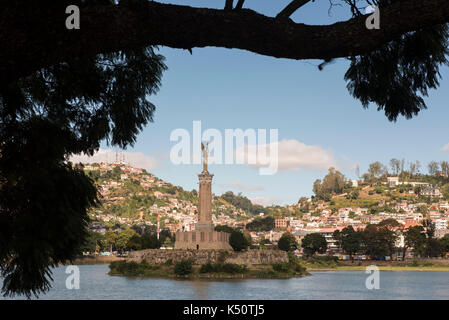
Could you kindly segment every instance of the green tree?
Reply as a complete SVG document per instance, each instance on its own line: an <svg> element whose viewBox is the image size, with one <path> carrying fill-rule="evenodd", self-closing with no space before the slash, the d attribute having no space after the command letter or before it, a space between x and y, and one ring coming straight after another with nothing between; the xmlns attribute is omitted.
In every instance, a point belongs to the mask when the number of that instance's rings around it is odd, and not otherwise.
<svg viewBox="0 0 449 320"><path fill-rule="evenodd" d="M165 248L172 247L173 247L173 244L170 238L167 237L164 242L163 245Z"/></svg>
<svg viewBox="0 0 449 320"><path fill-rule="evenodd" d="M118 233L116 241L116 245L117 249L121 252L130 248L130 240L137 236L138 234L133 229L129 228L128 228Z"/></svg>
<svg viewBox="0 0 449 320"><path fill-rule="evenodd" d="M445 184L441 189L441 191L445 200L449 200L449 184Z"/></svg>
<svg viewBox="0 0 449 320"><path fill-rule="evenodd" d="M246 225L246 228L251 231L269 231L274 229L275 225L275 220L273 217L269 216L268 217L262 218L256 218L251 222Z"/></svg>
<svg viewBox="0 0 449 320"><path fill-rule="evenodd" d="M278 242L278 247L279 249L287 252L292 251L297 249L298 245L298 244L295 237L290 233L286 232L281 237Z"/></svg>
<svg viewBox="0 0 449 320"><path fill-rule="evenodd" d="M250 245L242 232L235 230L231 233L229 240L229 243L233 249L235 251L239 251L246 250L248 247Z"/></svg>
<svg viewBox="0 0 449 320"><path fill-rule="evenodd" d="M438 239L434 238L429 238L431 239L427 239L426 248L426 253L428 257L440 257L443 252L442 242Z"/></svg>
<svg viewBox="0 0 449 320"><path fill-rule="evenodd" d="M351 198L352 200L356 200L358 199L360 194L358 190L354 190L351 194Z"/></svg>
<svg viewBox="0 0 449 320"><path fill-rule="evenodd" d="M338 230L334 231L334 238L345 253L349 254L353 260L353 255L354 255L361 250L362 242L363 237L361 232L354 230L352 226L349 226L344 228L341 232Z"/></svg>
<svg viewBox="0 0 449 320"><path fill-rule="evenodd" d="M318 199L328 201L330 201L332 194L340 194L343 192L345 184L345 178L343 174L334 168L330 168L327 175L324 178L322 182L319 179L315 181L313 187L313 191Z"/></svg>
<svg viewBox="0 0 449 320"><path fill-rule="evenodd" d="M441 248L442 252L447 253L449 252L449 234L445 234L440 240L441 244Z"/></svg>
<svg viewBox="0 0 449 320"><path fill-rule="evenodd" d="M235 230L233 228L226 225L218 225L216 226L215 226L214 230L218 232L222 232L231 233Z"/></svg>
<svg viewBox="0 0 449 320"><path fill-rule="evenodd" d="M142 248L142 237L138 234L134 234L129 240L127 244L127 248L131 250L141 250Z"/></svg>
<svg viewBox="0 0 449 320"><path fill-rule="evenodd" d="M428 170L429 174L433 176L437 176L440 172L440 163L439 163L435 161L431 161L428 165Z"/></svg>
<svg viewBox="0 0 449 320"><path fill-rule="evenodd" d="M386 227L391 229L399 227L401 225L398 221L393 218L388 218L383 220L377 224L381 227Z"/></svg>
<svg viewBox="0 0 449 320"><path fill-rule="evenodd" d="M449 175L449 162L447 161L441 161L440 163L441 173L445 175Z"/></svg>
<svg viewBox="0 0 449 320"><path fill-rule="evenodd" d="M390 167L394 175L399 175L401 170L401 164L400 160L393 158L390 161Z"/></svg>
<svg viewBox="0 0 449 320"><path fill-rule="evenodd" d="M422 193L423 187L421 186L417 186L414 188L414 192L416 195L420 195L421 191Z"/></svg>
<svg viewBox="0 0 449 320"><path fill-rule="evenodd" d="M307 256L311 256L318 252L322 254L326 252L327 250L327 242L323 234L317 233L310 233L312 234L308 234L302 239L301 246L302 247L304 252Z"/></svg>
<svg viewBox="0 0 449 320"><path fill-rule="evenodd" d="M157 237L156 233L146 232L145 232L142 237L142 248L145 249L157 249L161 247L161 241L157 239Z"/></svg>
<svg viewBox="0 0 449 320"><path fill-rule="evenodd" d="M93 231L89 231L88 235L79 250L79 253L86 252L90 252L92 253L98 251L101 247L102 241L106 238L101 234Z"/></svg>
<svg viewBox="0 0 449 320"><path fill-rule="evenodd" d="M370 182L373 182L382 178L382 177L387 175L387 169L383 164L378 161L374 162L369 165L368 174L370 178Z"/></svg>
<svg viewBox="0 0 449 320"><path fill-rule="evenodd" d="M405 249L408 248L413 248L415 255L423 255L425 251L426 237L425 233L424 232L424 228L421 226L411 226L405 234L405 245L404 249L403 258L405 257Z"/></svg>
<svg viewBox="0 0 449 320"><path fill-rule="evenodd" d="M161 230L159 235L161 243L164 243L168 237L170 241L173 241L171 232L167 229L162 229L164 230Z"/></svg>
<svg viewBox="0 0 449 320"><path fill-rule="evenodd" d="M108 250L112 251L112 250L116 249L117 233L114 232L110 230L109 231L105 233L105 242L104 247Z"/></svg>
<svg viewBox="0 0 449 320"><path fill-rule="evenodd" d="M363 242L365 253L371 256L392 256L395 250L395 243L397 239L397 236L395 232L386 226L381 226L372 224L368 224L363 232Z"/></svg>

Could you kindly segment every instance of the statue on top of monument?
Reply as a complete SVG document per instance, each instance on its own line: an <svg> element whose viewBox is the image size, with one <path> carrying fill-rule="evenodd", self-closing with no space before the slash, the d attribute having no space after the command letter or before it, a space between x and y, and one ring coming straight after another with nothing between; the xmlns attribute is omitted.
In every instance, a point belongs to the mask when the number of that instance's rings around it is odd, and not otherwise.
<svg viewBox="0 0 449 320"><path fill-rule="evenodd" d="M209 142L207 142L205 146L203 142L201 143L201 147L203 158L203 172L208 172L207 168L208 160L208 154L209 148L208 149Z"/></svg>

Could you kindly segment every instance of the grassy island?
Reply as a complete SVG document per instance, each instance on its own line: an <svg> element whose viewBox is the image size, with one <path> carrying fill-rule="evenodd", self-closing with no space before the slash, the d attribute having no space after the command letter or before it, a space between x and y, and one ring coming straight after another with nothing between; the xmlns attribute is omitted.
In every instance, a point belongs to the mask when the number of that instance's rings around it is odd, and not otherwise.
<svg viewBox="0 0 449 320"><path fill-rule="evenodd" d="M157 277L180 278L190 279L193 278L216 279L240 279L244 278L263 279L281 279L304 276L309 274L297 258L290 256L289 262L282 262L269 265L255 265L249 266L230 263L214 263L208 262L204 264L198 265L193 264L193 260L185 259L175 263L169 260L162 264L150 264L144 260L140 262L130 261L115 261L110 264L110 270L109 275L118 276L143 277Z"/></svg>

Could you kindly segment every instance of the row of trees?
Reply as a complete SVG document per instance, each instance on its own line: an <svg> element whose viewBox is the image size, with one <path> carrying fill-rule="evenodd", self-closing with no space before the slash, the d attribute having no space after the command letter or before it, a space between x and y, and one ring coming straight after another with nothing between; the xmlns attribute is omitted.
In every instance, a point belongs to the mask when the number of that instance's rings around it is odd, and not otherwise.
<svg viewBox="0 0 449 320"><path fill-rule="evenodd" d="M275 227L275 220L273 217L269 216L268 217L262 218L257 218L255 219L251 222L246 225L246 228L251 231L261 232L262 231L269 231L274 229Z"/></svg>
<svg viewBox="0 0 449 320"><path fill-rule="evenodd" d="M228 191L221 195L222 199L236 207L248 212L252 214L264 213L268 213L268 209L260 205L256 205L251 202L248 198L244 196L240 193L235 195L232 191Z"/></svg>
<svg viewBox="0 0 449 320"><path fill-rule="evenodd" d="M128 228L119 232L109 231L104 234L105 235L96 232L90 231L86 240L83 245L79 248L80 253L85 252L114 251L123 252L132 250L151 249L157 249L164 245L165 246L173 246L174 238L169 231L165 229L160 232L158 240L154 228L148 228L142 229L138 227L131 227L133 228Z"/></svg>
<svg viewBox="0 0 449 320"><path fill-rule="evenodd" d="M365 254L371 257L378 257L389 256L392 258L393 254L402 252L402 257L404 260L407 249L412 248L416 256L425 257L437 257L449 252L449 233L440 239L435 238L435 225L428 220L425 220L422 226L412 226L405 231L396 231L400 225L395 219L387 219L378 224L370 224L362 231L356 231L351 225L345 228L341 231L338 230L334 231L333 236L341 250L352 257L357 254ZM317 253L325 254L328 247L326 239L323 234L317 233L306 234L301 243L305 256L311 256ZM278 249L286 251L292 251L298 248L298 244L295 237L289 233L284 233L278 242ZM404 237L404 245L399 248L396 245L400 232L402 232Z"/></svg>
<svg viewBox="0 0 449 320"><path fill-rule="evenodd" d="M420 161L408 162L404 159L400 160L395 158L392 158L387 166L378 161L370 164L367 173L360 176L359 166L356 171L358 178L371 183L384 179L388 176L398 176L403 180L420 178L424 175L421 171L422 165ZM447 177L449 174L449 161L432 161L428 163L427 168L428 175L432 177L438 177L442 175Z"/></svg>
<svg viewBox="0 0 449 320"><path fill-rule="evenodd" d="M449 251L449 234L440 239L435 238L435 225L428 220L424 220L423 226L410 226L407 231L396 231L399 224L395 219L387 219L376 225L372 224L366 226L363 231L355 231L352 226L345 227L341 232L338 230L334 231L333 237L341 249L346 253L352 256L359 253L371 256L388 256L392 257L393 254L401 252L404 260L407 249L412 248L415 255L422 257L438 257ZM398 248L396 244L401 232L404 238L404 245Z"/></svg>
<svg viewBox="0 0 449 320"><path fill-rule="evenodd" d="M327 250L327 242L325 238L322 234L318 233L312 233L306 235L301 242L301 246L306 256L311 256L317 253L325 253ZM281 237L278 242L278 249L289 252L295 250L299 247L296 239L291 233L285 232Z"/></svg>
<svg viewBox="0 0 449 320"><path fill-rule="evenodd" d="M142 228L135 226L118 232L115 232L111 230L105 233L104 235L96 232L90 231L86 240L83 245L79 248L79 253L86 252L115 251L121 252L133 250L152 249L158 249L162 246L169 247L173 246L175 239L168 230L165 229L160 232L158 240L154 227L148 227ZM229 242L232 248L236 251L240 251L247 250L252 243L249 233L234 229L228 226L220 225L215 227L215 231L228 232L230 236Z"/></svg>

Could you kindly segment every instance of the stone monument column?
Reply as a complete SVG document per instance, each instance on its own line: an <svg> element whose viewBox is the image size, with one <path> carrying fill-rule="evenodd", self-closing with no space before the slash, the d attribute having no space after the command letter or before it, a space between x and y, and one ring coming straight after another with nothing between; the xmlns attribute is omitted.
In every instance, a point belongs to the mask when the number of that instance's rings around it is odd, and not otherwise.
<svg viewBox="0 0 449 320"><path fill-rule="evenodd" d="M212 221L212 191L211 187L213 174L209 174L207 167L208 163L208 151L209 153L208 143L205 144L201 143L201 147L203 156L203 171L198 175L199 179L199 209L198 222L195 228L196 231L202 231L207 232L214 231L214 227Z"/></svg>
<svg viewBox="0 0 449 320"><path fill-rule="evenodd" d="M212 221L212 196L211 187L213 174L209 174L208 172L203 172L198 175L199 179L199 209L198 222L195 228L196 231L203 231L207 232L214 231L214 227Z"/></svg>

